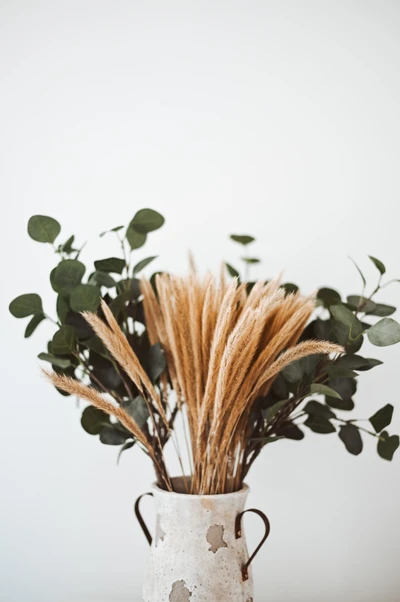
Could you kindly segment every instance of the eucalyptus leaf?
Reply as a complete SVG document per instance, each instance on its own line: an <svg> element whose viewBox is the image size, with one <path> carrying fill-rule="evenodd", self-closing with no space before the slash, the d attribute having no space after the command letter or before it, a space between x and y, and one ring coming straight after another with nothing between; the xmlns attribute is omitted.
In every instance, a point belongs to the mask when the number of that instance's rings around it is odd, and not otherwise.
<svg viewBox="0 0 400 602"><path fill-rule="evenodd" d="M295 424L291 423L283 426L277 432L277 436L281 436L288 439L299 441L305 438L304 432Z"/></svg>
<svg viewBox="0 0 400 602"><path fill-rule="evenodd" d="M356 372L348 368L338 365L332 364L327 366L326 371L329 377L333 378L337 378L356 377L358 376Z"/></svg>
<svg viewBox="0 0 400 602"><path fill-rule="evenodd" d="M84 430L88 433L92 435L98 435L104 427L110 425L110 420L109 415L105 413L105 412L90 405L91 406L86 407L82 414L81 420L81 424Z"/></svg>
<svg viewBox="0 0 400 602"><path fill-rule="evenodd" d="M28 224L28 235L34 240L38 242L52 244L60 232L61 228L60 224L54 219L50 217L41 215L35 215L30 218Z"/></svg>
<svg viewBox="0 0 400 602"><path fill-rule="evenodd" d="M100 304L101 296L100 289L96 286L88 284L79 284L73 291L70 298L70 304L73 311L77 312L81 312L85 311L94 312L96 311Z"/></svg>
<svg viewBox="0 0 400 602"><path fill-rule="evenodd" d="M50 363L54 366L64 369L68 368L72 365L71 364L70 360L62 358L56 357L49 353L40 353L38 356L39 359Z"/></svg>
<svg viewBox="0 0 400 602"><path fill-rule="evenodd" d="M148 407L143 397L140 395L131 400L122 402L121 406L135 421L141 430L144 427L150 415L149 412Z"/></svg>
<svg viewBox="0 0 400 602"><path fill-rule="evenodd" d="M321 434L329 434L335 432L336 430L333 424L326 418L322 416L316 415L311 414L304 423L304 425L311 429L314 432Z"/></svg>
<svg viewBox="0 0 400 602"><path fill-rule="evenodd" d="M304 408L304 412L314 416L322 417L328 419L335 418L335 415L332 411L329 406L323 404L315 400L309 400Z"/></svg>
<svg viewBox="0 0 400 602"><path fill-rule="evenodd" d="M313 383L310 388L310 392L313 394L319 394L329 396L335 398L341 399L341 395L333 389L323 384L315 383Z"/></svg>
<svg viewBox="0 0 400 602"><path fill-rule="evenodd" d="M240 278L240 275L238 271L232 266L228 263L225 263L225 265L230 276L235 278Z"/></svg>
<svg viewBox="0 0 400 602"><path fill-rule="evenodd" d="M34 315L28 324L25 331L24 338L29 338L33 333L41 322L46 319L45 315L41 313L42 314L38 314Z"/></svg>
<svg viewBox="0 0 400 602"><path fill-rule="evenodd" d="M75 235L71 235L64 244L61 245L60 250L65 253L68 254L72 253L73 252L77 250L73 248L73 244L75 239Z"/></svg>
<svg viewBox="0 0 400 602"><path fill-rule="evenodd" d="M328 309L331 305L335 305L341 302L341 297L337 291L330 288L324 287L319 289L317 293L317 297L323 304Z"/></svg>
<svg viewBox="0 0 400 602"><path fill-rule="evenodd" d="M106 235L106 234L114 232L117 232L124 228L124 226L118 226L111 229L104 231L98 236L103 237Z"/></svg>
<svg viewBox="0 0 400 602"><path fill-rule="evenodd" d="M384 264L378 259L372 256L369 256L370 259L374 264L377 268L381 275L385 274L386 270L386 268Z"/></svg>
<svg viewBox="0 0 400 602"><path fill-rule="evenodd" d="M371 300L367 298L357 295L351 295L347 297L347 303L355 310L359 312L372 313L376 308L376 303Z"/></svg>
<svg viewBox="0 0 400 602"><path fill-rule="evenodd" d="M262 415L264 419L267 424L271 422L283 407L287 404L289 400L285 399L287 400L281 400L276 403L272 406L264 410L262 410Z"/></svg>
<svg viewBox="0 0 400 602"><path fill-rule="evenodd" d="M353 424L347 424L340 427L339 437L342 441L346 447L347 451L353 455L358 455L362 452L363 444L361 436L358 428Z"/></svg>
<svg viewBox="0 0 400 602"><path fill-rule="evenodd" d="M137 231L134 227L130 226L127 230L126 234L126 238L132 250L140 248L145 244L147 238L147 234L142 232Z"/></svg>
<svg viewBox="0 0 400 602"><path fill-rule="evenodd" d="M116 286L117 286L117 282L112 277L109 273L101 271L97 271L93 273L89 282L92 283L92 282L98 285L98 286L102 286L106 288L112 288Z"/></svg>
<svg viewBox="0 0 400 602"><path fill-rule="evenodd" d="M70 311L70 306L68 298L58 294L56 304L57 315L61 323L64 324L66 320L68 312Z"/></svg>
<svg viewBox="0 0 400 602"><path fill-rule="evenodd" d="M146 208L138 211L130 223L129 226L134 228L137 232L144 234L157 230L165 223L164 217L159 213L151 209Z"/></svg>
<svg viewBox="0 0 400 602"><path fill-rule="evenodd" d="M286 294L296 293L299 291L299 287L295 284L289 282L281 285L281 289L282 288L285 290Z"/></svg>
<svg viewBox="0 0 400 602"><path fill-rule="evenodd" d="M63 325L54 335L52 341L52 352L56 355L68 355L75 350L76 337L74 329L70 326Z"/></svg>
<svg viewBox="0 0 400 602"><path fill-rule="evenodd" d="M142 270L154 260L158 257L156 256L151 256L140 261L135 265L133 269L133 273L134 275L141 271Z"/></svg>
<svg viewBox="0 0 400 602"><path fill-rule="evenodd" d="M293 383L299 382L303 376L303 371L302 367L301 360L296 360L291 363L285 367L282 371L282 373L286 381Z"/></svg>
<svg viewBox="0 0 400 602"><path fill-rule="evenodd" d="M126 433L115 427L111 426L107 426L102 428L100 432L100 440L103 444L108 445L120 445L124 443L128 439L132 438L132 433Z"/></svg>
<svg viewBox="0 0 400 602"><path fill-rule="evenodd" d="M241 258L245 263L250 264L255 264L260 263L260 259L252 257L243 257Z"/></svg>
<svg viewBox="0 0 400 602"><path fill-rule="evenodd" d="M54 289L61 294L69 294L74 288L80 284L86 270L85 266L79 261L75 259L67 259L60 262L57 266L54 271L52 284Z"/></svg>
<svg viewBox="0 0 400 602"><path fill-rule="evenodd" d="M94 261L94 265L97 271L101 272L122 274L122 272L125 266L125 260L120 258L114 257L110 257L105 259Z"/></svg>
<svg viewBox="0 0 400 602"><path fill-rule="evenodd" d="M43 309L41 297L38 295L33 293L31 294L24 294L17 297L9 304L9 310L12 315L17 318L22 318L27 317L31 315L39 314L43 313Z"/></svg>
<svg viewBox="0 0 400 602"><path fill-rule="evenodd" d="M393 405L387 404L379 410L369 419L374 429L378 433L384 429L391 424L394 409Z"/></svg>
<svg viewBox="0 0 400 602"><path fill-rule="evenodd" d="M381 318L375 325L371 326L367 332L368 339L373 345L382 347L383 346L389 346L400 342L400 324L391 318Z"/></svg>
<svg viewBox="0 0 400 602"><path fill-rule="evenodd" d="M344 304L339 304L330 306L330 311L335 320L341 322L350 329L351 338L355 338L361 334L363 330L362 324L361 323L352 311L348 309Z"/></svg>
<svg viewBox="0 0 400 602"><path fill-rule="evenodd" d="M378 441L377 450L380 457L386 460L391 461L395 452L398 449L400 441L398 435L394 435L390 436L387 431L383 431L380 435L380 437Z"/></svg>
<svg viewBox="0 0 400 602"><path fill-rule="evenodd" d="M255 241L255 238L249 235L241 235L234 234L230 235L231 240L245 246Z"/></svg>
<svg viewBox="0 0 400 602"><path fill-rule="evenodd" d="M375 308L372 310L367 312L369 316L370 315L378 317L386 317L391 315L396 312L396 307L383 304L375 303Z"/></svg>
<svg viewBox="0 0 400 602"><path fill-rule="evenodd" d="M376 366L384 364L379 360L372 358L365 358L361 356L354 354L346 354L341 357L336 361L336 365L338 366L360 371L366 371L371 369Z"/></svg>

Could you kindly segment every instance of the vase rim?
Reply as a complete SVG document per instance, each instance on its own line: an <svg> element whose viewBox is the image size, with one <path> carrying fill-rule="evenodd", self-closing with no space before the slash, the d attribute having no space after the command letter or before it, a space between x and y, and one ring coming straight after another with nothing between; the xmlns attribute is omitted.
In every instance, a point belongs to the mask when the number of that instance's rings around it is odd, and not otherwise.
<svg viewBox="0 0 400 602"><path fill-rule="evenodd" d="M168 491L161 488L155 481L152 485L151 489L158 495L162 494L170 497L174 496L180 498L201 499L205 498L210 499L216 498L220 499L235 496L247 495L250 489L248 485L244 482L241 489L233 492L218 494L192 494L176 491ZM190 479L190 477L174 477L170 480L176 483L177 482L183 485L184 478Z"/></svg>

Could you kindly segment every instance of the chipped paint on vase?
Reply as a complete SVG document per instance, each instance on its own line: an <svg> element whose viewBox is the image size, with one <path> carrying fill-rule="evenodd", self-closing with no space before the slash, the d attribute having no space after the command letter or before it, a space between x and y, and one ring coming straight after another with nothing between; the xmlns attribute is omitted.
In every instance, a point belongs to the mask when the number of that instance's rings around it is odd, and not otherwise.
<svg viewBox="0 0 400 602"><path fill-rule="evenodd" d="M238 514L243 512L249 489L246 485L239 492L217 495L188 495L184 493L167 492L154 485L152 489L156 512L156 523L155 536L152 541L148 571L143 590L143 602L217 602L221 601L240 602L253 602L253 582L251 568L249 570L249 578L243 582L241 570L248 558L245 536L235 539L235 520ZM183 479L175 479L174 487L183 491Z"/></svg>

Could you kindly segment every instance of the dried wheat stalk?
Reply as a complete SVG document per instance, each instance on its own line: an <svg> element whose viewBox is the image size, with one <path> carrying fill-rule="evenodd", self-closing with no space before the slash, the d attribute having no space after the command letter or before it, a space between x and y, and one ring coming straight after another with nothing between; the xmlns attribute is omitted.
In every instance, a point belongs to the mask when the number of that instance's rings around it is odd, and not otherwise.
<svg viewBox="0 0 400 602"><path fill-rule="evenodd" d="M240 487L244 472L247 446L251 435L248 425L251 411L257 398L266 395L279 372L291 362L313 354L341 353L343 349L338 345L321 341L297 342L314 309L314 300L295 294L285 294L278 278L266 284L260 280L248 294L245 286L234 279L229 283L223 277L218 279L211 275L198 276L193 259L188 277L159 274L156 279L157 296L148 280L142 279L141 286L148 334L151 345L160 342L165 354L168 372L161 376L159 388L154 387L106 304L101 303L105 321L93 313L83 314L114 358L135 384L148 404L152 420L155 438L149 440L131 417L121 408L110 403L94 390L73 379L55 374L47 375L57 387L81 397L120 420L144 446L155 463L158 476L164 487L172 488L164 461L161 442L158 435L159 423L154 417L154 411L159 415L164 427L170 429L166 413L167 403L168 375L180 407L185 404L190 436L193 471L191 482L192 493L222 493Z"/></svg>

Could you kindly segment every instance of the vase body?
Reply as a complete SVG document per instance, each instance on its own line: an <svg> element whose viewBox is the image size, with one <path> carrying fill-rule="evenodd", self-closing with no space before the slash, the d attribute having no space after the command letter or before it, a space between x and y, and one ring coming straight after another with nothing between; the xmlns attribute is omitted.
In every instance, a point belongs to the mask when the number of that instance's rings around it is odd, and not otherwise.
<svg viewBox="0 0 400 602"><path fill-rule="evenodd" d="M190 495L165 491L153 485L152 492L155 501L156 519L155 535L152 540L148 569L143 590L143 602L253 602L253 582L251 568L243 579L242 568L249 558L244 534L236 530L235 523L238 516L243 512L248 492L248 486L237 492L218 495Z"/></svg>

